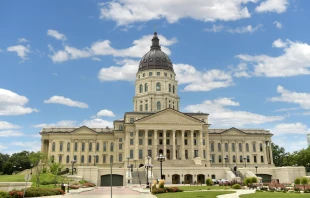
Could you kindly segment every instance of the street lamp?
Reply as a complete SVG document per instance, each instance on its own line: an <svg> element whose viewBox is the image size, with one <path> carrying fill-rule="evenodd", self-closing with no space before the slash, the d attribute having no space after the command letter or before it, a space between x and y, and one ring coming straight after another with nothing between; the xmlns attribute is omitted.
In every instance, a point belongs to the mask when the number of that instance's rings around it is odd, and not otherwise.
<svg viewBox="0 0 310 198"><path fill-rule="evenodd" d="M150 156L147 156L148 163L144 166L147 168L147 181L146 188L149 188L148 173L148 170L150 166L149 161L151 158Z"/></svg>
<svg viewBox="0 0 310 198"><path fill-rule="evenodd" d="M161 171L161 179L163 179L162 172L162 162L165 161L165 155L164 157L161 153L157 158L158 162L159 161L161 165L160 167Z"/></svg>
<svg viewBox="0 0 310 198"><path fill-rule="evenodd" d="M258 165L255 165L256 170L256 174L257 176L257 171Z"/></svg>
<svg viewBox="0 0 310 198"><path fill-rule="evenodd" d="M227 161L228 157L226 156L224 157L225 161L225 165L227 168Z"/></svg>
<svg viewBox="0 0 310 198"><path fill-rule="evenodd" d="M76 164L76 160L72 160L71 162L72 166L72 176L73 174L73 167L75 162Z"/></svg>
<svg viewBox="0 0 310 198"><path fill-rule="evenodd" d="M243 157L245 166L246 168L246 161L247 157L243 156L245 157Z"/></svg>
<svg viewBox="0 0 310 198"><path fill-rule="evenodd" d="M94 160L94 167L96 164L96 160L98 155L97 154L93 154Z"/></svg>
<svg viewBox="0 0 310 198"><path fill-rule="evenodd" d="M31 166L31 173L30 173L32 176L32 170L33 164L29 165Z"/></svg>

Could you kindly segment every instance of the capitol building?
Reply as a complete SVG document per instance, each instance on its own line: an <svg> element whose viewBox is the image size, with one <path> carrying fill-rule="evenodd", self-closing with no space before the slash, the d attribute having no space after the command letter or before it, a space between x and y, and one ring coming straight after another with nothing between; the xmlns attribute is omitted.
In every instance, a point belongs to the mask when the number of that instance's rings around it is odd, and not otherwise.
<svg viewBox="0 0 310 198"><path fill-rule="evenodd" d="M265 183L274 179L283 182L293 181L296 177L305 175L305 167L274 167L271 144L272 133L268 130L261 129L223 128L209 128L212 123L208 123L208 117L212 116L212 112L204 113L189 113L180 111L180 98L178 94L178 83L171 59L161 50L158 36L155 31L150 49L142 58L137 68L132 112L125 112L123 118L114 121L114 128L91 128L84 126L76 128L43 128L40 133L42 137L41 142L41 151L69 169L73 166L77 169L77 174L86 180L91 181L100 186L110 185L110 167L113 167L113 185L120 186L131 184L144 183L146 179L152 180L161 178L161 169L157 157L162 154L165 160L162 164L162 177L169 183L179 184L198 183L205 183L206 178L212 178L217 179L224 178L229 180L255 176L260 177ZM151 165L149 169L144 165Z"/></svg>

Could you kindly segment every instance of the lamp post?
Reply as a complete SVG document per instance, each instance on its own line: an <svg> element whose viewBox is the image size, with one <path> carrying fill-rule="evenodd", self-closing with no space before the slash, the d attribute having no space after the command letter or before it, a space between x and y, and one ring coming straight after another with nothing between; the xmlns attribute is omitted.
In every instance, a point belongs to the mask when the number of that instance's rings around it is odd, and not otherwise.
<svg viewBox="0 0 310 198"><path fill-rule="evenodd" d="M127 173L128 181L128 185L129 183L130 179L129 181L130 173L130 168L129 161L130 157L129 156L125 157L127 158L127 162L128 174Z"/></svg>
<svg viewBox="0 0 310 198"><path fill-rule="evenodd" d="M236 175L237 169L237 165L235 163L234 168L235 176L238 176Z"/></svg>
<svg viewBox="0 0 310 198"><path fill-rule="evenodd" d="M31 166L31 173L30 173L32 176L32 170L33 164L29 165Z"/></svg>
<svg viewBox="0 0 310 198"><path fill-rule="evenodd" d="M161 179L163 179L162 172L162 162L165 161L165 155L164 157L161 153L157 158L158 162L159 161L161 165L160 167L161 171Z"/></svg>
<svg viewBox="0 0 310 198"><path fill-rule="evenodd" d="M76 160L72 160L71 162L72 166L72 176L73 174L73 167L75 162L76 164Z"/></svg>
<svg viewBox="0 0 310 198"><path fill-rule="evenodd" d="M96 160L98 155L97 154L93 154L94 160L94 167L96 164Z"/></svg>
<svg viewBox="0 0 310 198"><path fill-rule="evenodd" d="M247 158L245 156L243 157L245 166L246 168L246 160Z"/></svg>
<svg viewBox="0 0 310 198"><path fill-rule="evenodd" d="M257 171L258 165L255 165L256 170L256 174L257 176Z"/></svg>
<svg viewBox="0 0 310 198"><path fill-rule="evenodd" d="M146 188L149 188L148 173L148 170L150 166L149 161L151 158L152 157L148 156L147 157L148 162L145 167L147 168L147 181Z"/></svg>
<svg viewBox="0 0 310 198"><path fill-rule="evenodd" d="M227 161L228 157L226 156L224 157L225 161L225 165L227 168Z"/></svg>

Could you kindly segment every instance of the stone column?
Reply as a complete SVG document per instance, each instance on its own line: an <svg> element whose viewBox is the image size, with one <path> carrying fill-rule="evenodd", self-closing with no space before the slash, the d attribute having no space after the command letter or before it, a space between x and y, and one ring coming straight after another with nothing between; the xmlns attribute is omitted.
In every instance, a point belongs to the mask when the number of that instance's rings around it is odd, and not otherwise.
<svg viewBox="0 0 310 198"><path fill-rule="evenodd" d="M194 150L193 139L193 135L194 131L192 130L190 130L190 146L189 157L190 159L194 159Z"/></svg>
<svg viewBox="0 0 310 198"><path fill-rule="evenodd" d="M130 134L128 131L125 131L125 136L124 145L123 145L124 147L123 148L125 157L124 155L124 159L128 160L127 159L127 157L131 156L130 155L130 149L126 149L129 148Z"/></svg>
<svg viewBox="0 0 310 198"><path fill-rule="evenodd" d="M262 155L264 159L263 165L264 164L266 164L267 166L268 162L267 151L266 152L265 142L262 142L263 146L263 150Z"/></svg>
<svg viewBox="0 0 310 198"><path fill-rule="evenodd" d="M138 143L139 139L138 141L139 130L135 130L134 146L135 149L134 150L134 159L138 160L139 159L138 152L139 148L138 150L139 141Z"/></svg>
<svg viewBox="0 0 310 198"><path fill-rule="evenodd" d="M268 141L264 142L266 143L266 151L267 161L269 165L270 163L270 157L269 153L270 155L268 145Z"/></svg>
<svg viewBox="0 0 310 198"><path fill-rule="evenodd" d="M209 136L208 131L203 131L205 134L205 140L206 146L205 144L206 154L206 158L208 166L211 167L210 159L211 159L210 144L209 140Z"/></svg>
<svg viewBox="0 0 310 198"><path fill-rule="evenodd" d="M271 139L269 142L270 145L269 145L270 159L270 163L273 164L273 159L272 152L272 148Z"/></svg>
<svg viewBox="0 0 310 198"><path fill-rule="evenodd" d="M185 159L185 155L184 140L184 130L181 130L181 136L180 149L180 153L179 154L181 159L184 160Z"/></svg>
<svg viewBox="0 0 310 198"><path fill-rule="evenodd" d="M172 159L175 160L176 160L176 150L175 139L175 135L176 131L174 129L172 132L172 150L171 155L172 153Z"/></svg>
<svg viewBox="0 0 310 198"><path fill-rule="evenodd" d="M203 136L202 135L203 131L201 129L199 132L199 139L198 143L199 147L199 156L202 158L200 159L204 159L203 152Z"/></svg>
<svg viewBox="0 0 310 198"><path fill-rule="evenodd" d="M86 155L84 158L84 163L86 158L86 163L84 164L90 165L93 163L89 163L89 145L90 141L88 140L86 141L84 142L86 142L85 147L85 152L86 150L85 154L86 152L85 156ZM108 147L109 151L110 151L110 143Z"/></svg>
<svg viewBox="0 0 310 198"><path fill-rule="evenodd" d="M154 130L153 133L153 143L152 141L153 145L153 158L156 158L157 156L157 144L158 144L157 140L158 136L157 138L158 132L159 131Z"/></svg>
<svg viewBox="0 0 310 198"><path fill-rule="evenodd" d="M149 156L148 155L148 130L145 130L144 133L144 153L145 151L144 156L145 157Z"/></svg>
<svg viewBox="0 0 310 198"><path fill-rule="evenodd" d="M163 154L166 158L167 153L166 152L166 136L167 130L163 130Z"/></svg>
<svg viewBox="0 0 310 198"><path fill-rule="evenodd" d="M229 168L232 161L232 144L236 142L232 141L228 141L228 156L227 161L227 165ZM235 144L235 148L236 150L236 146Z"/></svg>

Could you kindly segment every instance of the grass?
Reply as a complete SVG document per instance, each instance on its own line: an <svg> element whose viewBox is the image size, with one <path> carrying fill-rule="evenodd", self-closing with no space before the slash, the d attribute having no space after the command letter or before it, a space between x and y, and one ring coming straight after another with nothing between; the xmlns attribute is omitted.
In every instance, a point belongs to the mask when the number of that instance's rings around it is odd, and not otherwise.
<svg viewBox="0 0 310 198"><path fill-rule="evenodd" d="M309 198L310 196L310 194L291 193L276 192L257 192L253 194L240 195L240 198L301 198L305 197Z"/></svg>
<svg viewBox="0 0 310 198"><path fill-rule="evenodd" d="M206 192L184 192L170 193L156 194L155 196L158 198L197 198L195 197L204 198L215 198L219 195L234 193L236 191L208 191Z"/></svg>
<svg viewBox="0 0 310 198"><path fill-rule="evenodd" d="M17 175L0 175L0 182L25 182L24 177L24 175L20 175L16 174Z"/></svg>
<svg viewBox="0 0 310 198"><path fill-rule="evenodd" d="M231 189L231 187L229 186L176 186L176 187L185 191L189 191L204 190L224 190Z"/></svg>

